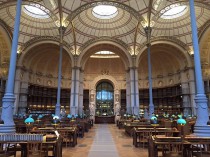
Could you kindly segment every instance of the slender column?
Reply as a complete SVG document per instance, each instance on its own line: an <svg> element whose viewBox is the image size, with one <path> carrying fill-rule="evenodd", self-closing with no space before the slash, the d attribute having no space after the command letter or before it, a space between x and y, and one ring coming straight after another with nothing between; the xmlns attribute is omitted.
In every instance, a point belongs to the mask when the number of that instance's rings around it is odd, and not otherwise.
<svg viewBox="0 0 210 157"><path fill-rule="evenodd" d="M136 67L134 70L134 87L135 91L134 89L135 93L135 104L134 111L134 115L139 115L139 94L138 79L138 71Z"/></svg>
<svg viewBox="0 0 210 157"><path fill-rule="evenodd" d="M83 81L84 73L81 69L80 72L80 76L79 80L80 78L79 89L79 114L82 114L83 112Z"/></svg>
<svg viewBox="0 0 210 157"><path fill-rule="evenodd" d="M72 70L72 81L71 96L71 114L73 115L78 114L78 107L79 91L79 69L78 67L74 67Z"/></svg>
<svg viewBox="0 0 210 157"><path fill-rule="evenodd" d="M135 101L135 97L134 84L135 80L134 79L134 69L132 68L130 68L130 86L131 92L130 93L131 101L131 105L130 103L132 114L134 114Z"/></svg>
<svg viewBox="0 0 210 157"><path fill-rule="evenodd" d="M150 50L151 52L151 46L150 41L152 28L150 26L146 26L148 27L145 27L145 32L147 36L147 40L148 56L148 71L149 77L148 75L149 79L149 118L151 118L153 113L154 113L154 106L153 102L152 87L152 74L151 59L151 55Z"/></svg>
<svg viewBox="0 0 210 157"><path fill-rule="evenodd" d="M62 53L63 47L61 42L60 47L59 61L58 76L58 81L57 96L57 101L55 109L55 115L60 117L60 104L61 90L61 81L62 67L62 55L63 51Z"/></svg>
<svg viewBox="0 0 210 157"><path fill-rule="evenodd" d="M151 44L149 43L147 44L148 50L148 66L149 80L149 118L151 118L153 113L154 113L154 106L153 102L152 87L152 72L151 61L151 57L150 59L151 55L150 52Z"/></svg>
<svg viewBox="0 0 210 157"><path fill-rule="evenodd" d="M22 84L20 76L21 73L21 69L17 67L16 69L16 73L15 77L16 76L15 78L14 91L15 100L14 105L13 114L14 114L18 113L18 109L19 109L21 103L20 102L19 104L20 100L21 93L23 93L23 91L21 91L21 88Z"/></svg>
<svg viewBox="0 0 210 157"><path fill-rule="evenodd" d="M0 132L5 132L7 133L12 132L10 133L15 132L15 127L13 117L13 109L15 100L14 93L14 87L15 73L16 67L17 51L19 32L20 21L21 13L21 8L22 0L18 0L17 2L16 13L14 29L12 45L10 60L10 63L9 72L7 84L5 94L2 100L2 114L1 118L4 122L4 125L1 125L0 128Z"/></svg>
<svg viewBox="0 0 210 157"><path fill-rule="evenodd" d="M205 94L204 91L203 81L202 76L200 58L200 54L199 49L197 32L196 19L194 5L194 0L190 0L190 12L191 22L192 36L194 52L194 61L196 81L196 93L195 100L197 107L197 118L195 126L195 134L202 136L206 135L209 136L210 136L210 131L208 126L207 128L208 114L207 99Z"/></svg>
<svg viewBox="0 0 210 157"><path fill-rule="evenodd" d="M126 74L126 112L130 114L131 114L131 90L130 81L129 70Z"/></svg>
<svg viewBox="0 0 210 157"><path fill-rule="evenodd" d="M191 104L190 102L191 105L192 115L196 115L196 105L194 99L195 101L195 90L196 92L195 87L195 82L194 69L190 69L189 72L190 78L189 82L190 94L190 100Z"/></svg>
<svg viewBox="0 0 210 157"><path fill-rule="evenodd" d="M131 95L131 100L132 114L137 115L139 115L139 96L138 92L139 94L138 89L138 75L137 68L135 67L131 68L130 69L130 79Z"/></svg>
<svg viewBox="0 0 210 157"><path fill-rule="evenodd" d="M61 87L62 71L62 62L63 46L63 35L65 31L66 28L62 26L59 27L60 37L60 49L59 60L58 75L58 81L57 96L57 100L55 108L55 115L59 117L60 117L60 109L61 111L60 105L61 107L60 103L61 91Z"/></svg>

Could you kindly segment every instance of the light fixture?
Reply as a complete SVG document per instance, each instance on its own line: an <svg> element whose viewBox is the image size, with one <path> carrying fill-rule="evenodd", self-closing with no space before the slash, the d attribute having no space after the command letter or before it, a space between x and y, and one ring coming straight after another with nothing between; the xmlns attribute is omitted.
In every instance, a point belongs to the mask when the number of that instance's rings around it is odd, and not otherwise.
<svg viewBox="0 0 210 157"><path fill-rule="evenodd" d="M60 125L60 117L55 115L54 117L53 115L52 124L52 126L53 124L55 128L59 123Z"/></svg>
<svg viewBox="0 0 210 157"><path fill-rule="evenodd" d="M28 125L32 124L33 122L34 124L34 118L33 120L32 115L28 115L30 116L24 120L26 121L23 121Z"/></svg>
<svg viewBox="0 0 210 157"><path fill-rule="evenodd" d="M71 116L73 115L69 114L68 113L67 118L71 119L73 117Z"/></svg>

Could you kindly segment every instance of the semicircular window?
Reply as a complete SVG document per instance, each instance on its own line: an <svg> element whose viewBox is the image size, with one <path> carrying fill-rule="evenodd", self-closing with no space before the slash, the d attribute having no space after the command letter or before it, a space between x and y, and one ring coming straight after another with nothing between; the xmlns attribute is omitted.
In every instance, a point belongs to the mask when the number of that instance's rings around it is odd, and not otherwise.
<svg viewBox="0 0 210 157"><path fill-rule="evenodd" d="M114 89L111 83L107 82L102 82L98 84L96 88L96 115L101 116L109 116L114 114L114 105L113 107L114 101Z"/></svg>

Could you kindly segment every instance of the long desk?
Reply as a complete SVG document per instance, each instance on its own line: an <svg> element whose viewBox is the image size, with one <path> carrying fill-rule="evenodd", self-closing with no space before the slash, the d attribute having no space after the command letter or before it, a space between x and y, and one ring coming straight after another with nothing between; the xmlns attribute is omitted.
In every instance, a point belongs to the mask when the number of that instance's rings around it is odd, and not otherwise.
<svg viewBox="0 0 210 157"><path fill-rule="evenodd" d="M70 142L73 147L77 145L77 128L75 127L66 127L64 128L55 128L57 129L49 128L38 128L38 132L39 131L42 133L50 133L50 132L54 133L55 130L57 130L61 136L62 136L65 131L65 133L68 132L71 137L70 139L72 140Z"/></svg>
<svg viewBox="0 0 210 157"><path fill-rule="evenodd" d="M161 135L157 135L156 137L152 136L150 136L149 140L149 144L148 149L149 157L158 157L158 150L162 149L161 150L162 152L161 156L164 156L164 154L169 148L169 146L172 147L178 146L178 144L180 149L181 147L180 153L179 151L180 156L185 157L191 157L193 153L197 153L198 156L202 156L202 154L207 154L205 153L209 154L204 156L210 156L210 137L199 137L195 136L177 137L168 137Z"/></svg>
<svg viewBox="0 0 210 157"><path fill-rule="evenodd" d="M42 144L44 147L45 145L45 150L47 153L48 155L48 151L52 151L49 149L48 148L52 146L53 150L52 149L53 153L53 156L58 157L62 157L62 141L61 137L57 139L57 137L52 137L52 135L48 136L47 134L45 139L44 137L42 140L43 141L37 140L37 141L38 141L43 143ZM21 157L27 157L27 143L30 142L36 142L36 141L36 140L9 140L10 141L0 141L0 143L5 143L3 144L9 143L15 145L19 145L21 146L20 151L21 149ZM53 140L50 139L53 138ZM17 148L13 148L15 149ZM15 151L17 150L13 150Z"/></svg>
<svg viewBox="0 0 210 157"><path fill-rule="evenodd" d="M95 116L95 124L99 124L103 123L114 124L115 122L115 116Z"/></svg>
<svg viewBox="0 0 210 157"><path fill-rule="evenodd" d="M133 139L133 145L136 147L141 146L141 143L148 143L149 136L156 135L154 136L159 135L172 136L176 136L179 132L178 130L169 128L149 128L139 127L141 128L137 127L139 128L134 128Z"/></svg>

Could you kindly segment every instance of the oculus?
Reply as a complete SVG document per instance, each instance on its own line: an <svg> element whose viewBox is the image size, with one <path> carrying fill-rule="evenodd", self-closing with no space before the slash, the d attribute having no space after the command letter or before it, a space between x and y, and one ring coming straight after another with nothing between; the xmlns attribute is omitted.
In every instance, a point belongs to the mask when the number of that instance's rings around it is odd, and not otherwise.
<svg viewBox="0 0 210 157"><path fill-rule="evenodd" d="M173 4L164 8L165 9L162 9L160 13L162 14L161 17L163 19L173 19L183 16L186 12L187 14L188 8L186 5L182 5L178 3L177 4Z"/></svg>
<svg viewBox="0 0 210 157"><path fill-rule="evenodd" d="M43 6L39 4L31 4L29 5L24 5L23 7L23 11L28 15L35 18L41 19L45 19L50 17L49 15L50 11Z"/></svg>
<svg viewBox="0 0 210 157"><path fill-rule="evenodd" d="M118 13L118 9L114 6L108 5L97 5L99 6L95 6L92 10L92 14L97 18L102 19L111 19L115 17L115 15L116 17Z"/></svg>

